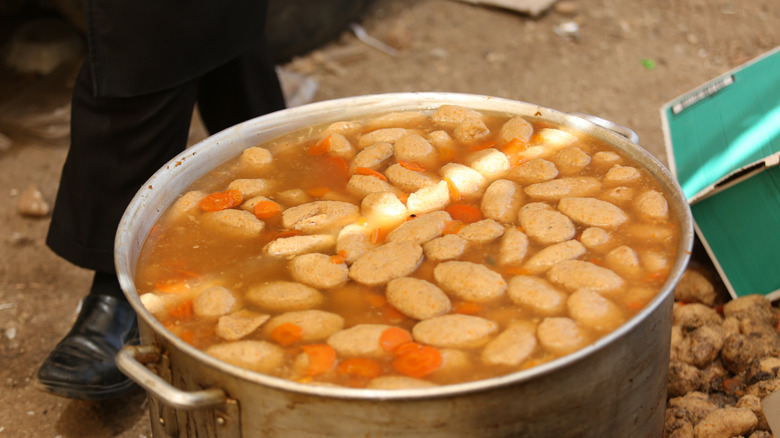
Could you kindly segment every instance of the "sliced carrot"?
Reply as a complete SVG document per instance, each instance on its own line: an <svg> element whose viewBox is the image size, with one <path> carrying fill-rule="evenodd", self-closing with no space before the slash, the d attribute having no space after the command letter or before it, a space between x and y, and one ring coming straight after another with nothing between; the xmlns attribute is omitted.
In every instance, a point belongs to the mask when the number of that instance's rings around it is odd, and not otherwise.
<svg viewBox="0 0 780 438"><path fill-rule="evenodd" d="M444 361L440 352L437 348L429 346L422 346L422 347L403 353L405 354L396 355L392 363L394 369L400 373L412 377L423 377L433 372L439 368Z"/></svg>
<svg viewBox="0 0 780 438"><path fill-rule="evenodd" d="M398 195L397 194L397 198L403 203L406 204L410 196L410 194L408 193L402 193Z"/></svg>
<svg viewBox="0 0 780 438"><path fill-rule="evenodd" d="M529 160L521 154L528 148L528 143L524 140L518 138L514 138L506 144L501 148L503 153L509 158L510 167L516 167Z"/></svg>
<svg viewBox="0 0 780 438"><path fill-rule="evenodd" d="M418 163L410 161L404 160L399 160L398 163L400 165L404 168L410 170L417 172L423 172L427 169L424 166Z"/></svg>
<svg viewBox="0 0 780 438"><path fill-rule="evenodd" d="M438 158L439 162L448 162L452 161L455 156L455 151L451 148L445 147L439 149Z"/></svg>
<svg viewBox="0 0 780 438"><path fill-rule="evenodd" d="M341 264L345 262L346 260L347 255L345 250L341 250L336 254L330 256L329 261L332 263L337 264Z"/></svg>
<svg viewBox="0 0 780 438"><path fill-rule="evenodd" d="M370 168L364 167L358 167L355 169L355 173L359 175L370 176L376 177L377 178L383 181L387 181L387 177L381 173Z"/></svg>
<svg viewBox="0 0 780 438"><path fill-rule="evenodd" d="M385 296L374 293L367 293L364 297L365 301L372 307L379 308L383 306L388 302Z"/></svg>
<svg viewBox="0 0 780 438"><path fill-rule="evenodd" d="M549 123L545 121L536 121L532 123L533 128L533 132L537 132L543 129L552 128L554 127Z"/></svg>
<svg viewBox="0 0 780 438"><path fill-rule="evenodd" d="M493 148L497 145L497 141L488 141L480 143L469 146L469 150L472 151L479 151L484 150L489 148Z"/></svg>
<svg viewBox="0 0 780 438"><path fill-rule="evenodd" d="M306 376L315 376L323 374L331 370L334 366L336 362L336 352L332 347L326 344L313 344L311 345L305 345L301 347L303 351L307 356L309 361L309 365L306 372Z"/></svg>
<svg viewBox="0 0 780 438"><path fill-rule="evenodd" d="M386 351L391 352L404 343L411 342L413 339L409 332L399 327L389 327L382 332L379 339L380 346Z"/></svg>
<svg viewBox="0 0 780 438"><path fill-rule="evenodd" d="M420 344L412 341L413 342L407 342L397 346L393 353L397 356L400 355L406 354L412 351L419 349L424 346Z"/></svg>
<svg viewBox="0 0 780 438"><path fill-rule="evenodd" d="M357 357L351 358L345 360L338 365L337 370L338 374L354 377L367 378L373 378L378 377L381 373L381 366L377 361L366 358Z"/></svg>
<svg viewBox="0 0 780 438"><path fill-rule="evenodd" d="M393 306L387 304L380 309L380 312L383 318L387 323L396 324L400 323L405 319L405 315Z"/></svg>
<svg viewBox="0 0 780 438"><path fill-rule="evenodd" d="M638 311L640 310L644 307L645 303L637 301L630 301L625 303L625 306L629 309L633 311Z"/></svg>
<svg viewBox="0 0 780 438"><path fill-rule="evenodd" d="M323 186L319 186L321 187L317 187L311 188L306 191L310 196L317 197L322 197L329 193L330 189L329 187Z"/></svg>
<svg viewBox="0 0 780 438"><path fill-rule="evenodd" d="M384 229L380 227L377 227L377 228L373 230L370 236L370 241L375 244L382 243L385 239L389 231Z"/></svg>
<svg viewBox="0 0 780 438"><path fill-rule="evenodd" d="M272 330L271 335L272 339L282 346L289 346L301 340L303 336L303 328L293 323L286 322L281 324Z"/></svg>
<svg viewBox="0 0 780 438"><path fill-rule="evenodd" d="M233 189L229 189L227 190L213 193L205 197L200 201L199 205L202 210L210 212L231 208L240 204L243 200L243 196L240 191Z"/></svg>
<svg viewBox="0 0 780 438"><path fill-rule="evenodd" d="M590 261L590 263L597 265L602 265L602 261L596 258L592 258L588 261Z"/></svg>
<svg viewBox="0 0 780 438"><path fill-rule="evenodd" d="M337 176L340 178L345 178L347 175L347 165L346 161L342 158L337 156L327 156L323 157L325 165L332 174L332 175Z"/></svg>
<svg viewBox="0 0 780 438"><path fill-rule="evenodd" d="M525 268L514 266L507 266L502 269L504 275L513 275L511 276L520 275L528 275L529 271Z"/></svg>
<svg viewBox="0 0 780 438"><path fill-rule="evenodd" d="M276 202L268 200L269 201L261 201L257 203L254 207L253 211L255 216L259 219L267 219L271 218L275 216L281 212L281 207Z"/></svg>
<svg viewBox="0 0 780 438"><path fill-rule="evenodd" d="M663 271L656 271L648 274L643 280L646 283L656 283L661 282L666 279L667 273Z"/></svg>
<svg viewBox="0 0 780 438"><path fill-rule="evenodd" d="M465 204L454 204L447 207L446 210L449 213L453 220L458 220L466 224L473 223L483 219L482 211L479 208Z"/></svg>
<svg viewBox="0 0 780 438"><path fill-rule="evenodd" d="M461 220L452 220L446 222L443 229L442 233L446 235L447 234L457 234L462 228L464 224Z"/></svg>
<svg viewBox="0 0 780 438"><path fill-rule="evenodd" d="M171 266L170 269L183 277L188 278L197 278L201 276L197 273L184 268L183 267Z"/></svg>
<svg viewBox="0 0 780 438"><path fill-rule="evenodd" d="M528 141L515 137L500 148L506 154L516 154L524 151L528 149Z"/></svg>
<svg viewBox="0 0 780 438"><path fill-rule="evenodd" d="M460 201L461 197L461 193L457 187L451 179L445 177L444 180L447 184L449 192L450 198L451 200L455 202Z"/></svg>
<svg viewBox="0 0 780 438"><path fill-rule="evenodd" d="M540 359L531 359L524 363L521 367L521 369L528 369L542 364L544 361Z"/></svg>
<svg viewBox="0 0 780 438"><path fill-rule="evenodd" d="M322 155L326 153L330 150L330 135L308 148L307 152L312 155Z"/></svg>
<svg viewBox="0 0 780 438"><path fill-rule="evenodd" d="M191 300L186 300L169 310L169 315L173 318L183 321L190 320L193 316L193 304Z"/></svg>
<svg viewBox="0 0 780 438"><path fill-rule="evenodd" d="M477 315L482 310L482 306L480 304L471 302L460 302L455 305L454 312L458 314L473 315Z"/></svg>
<svg viewBox="0 0 780 438"><path fill-rule="evenodd" d="M155 283L155 288L163 292L173 294L178 294L186 292L190 290L189 283L183 280L174 279L170 279Z"/></svg>
<svg viewBox="0 0 780 438"><path fill-rule="evenodd" d="M195 335L194 331L188 329L183 331L182 332L179 336L183 341L191 345L193 344L195 339Z"/></svg>

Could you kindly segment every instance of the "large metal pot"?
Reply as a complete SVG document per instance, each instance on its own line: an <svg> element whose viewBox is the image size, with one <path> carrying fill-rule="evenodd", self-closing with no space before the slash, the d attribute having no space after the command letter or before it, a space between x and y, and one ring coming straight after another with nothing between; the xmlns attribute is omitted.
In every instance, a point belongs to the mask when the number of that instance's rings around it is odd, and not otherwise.
<svg viewBox="0 0 780 438"><path fill-rule="evenodd" d="M665 167L635 143L631 130L607 129L585 118L522 102L484 96L443 93L405 93L354 97L311 104L263 116L227 129L190 148L164 166L140 190L125 213L116 238L116 264L122 288L138 314L142 346L124 348L116 359L121 369L149 392L153 436L224 437L451 437L455 436L474 437L661 437L666 394L674 287L687 263L693 239L692 219L681 190ZM679 227L679 244L671 273L661 292L640 313L612 333L587 348L541 366L497 378L435 388L398 390L372 390L310 386L249 371L224 363L192 347L165 329L141 304L133 280L136 263L143 241L160 214L189 184L245 148L307 126L392 111L435 108L443 104L461 105L484 111L531 116L578 129L602 139L634 158L662 183Z"/></svg>

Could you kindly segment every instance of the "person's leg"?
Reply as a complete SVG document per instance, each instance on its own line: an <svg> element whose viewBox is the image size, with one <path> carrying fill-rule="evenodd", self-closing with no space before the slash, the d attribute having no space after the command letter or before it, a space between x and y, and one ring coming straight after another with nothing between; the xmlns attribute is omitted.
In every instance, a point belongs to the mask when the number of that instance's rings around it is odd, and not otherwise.
<svg viewBox="0 0 780 438"><path fill-rule="evenodd" d="M39 369L36 383L38 387L54 394L79 399L102 399L117 396L134 387L134 383L116 369L114 357L123 343L137 339L136 315L121 291L114 269L113 246L117 226L126 207L141 185L162 165L185 148L195 98L195 82L175 89L133 98L95 98L92 94L92 81L86 63L78 77L74 89L71 118L71 145L64 167L47 240L48 247L68 261L96 272L89 293L82 301L78 318L72 329L58 344Z"/></svg>
<svg viewBox="0 0 780 438"><path fill-rule="evenodd" d="M212 134L244 121L275 111L283 109L285 105L284 98L272 57L268 51L265 41L260 41L239 57L223 65L202 77L199 82L198 91L198 107L207 131Z"/></svg>
<svg viewBox="0 0 780 438"><path fill-rule="evenodd" d="M97 98L92 95L91 78L88 67L80 71L74 91L71 114L71 146L64 166L46 243L53 251L74 264L92 270L108 273L114 272L113 244L117 226L127 206L142 184L156 171L185 148L195 101L195 82L153 94L128 98Z"/></svg>

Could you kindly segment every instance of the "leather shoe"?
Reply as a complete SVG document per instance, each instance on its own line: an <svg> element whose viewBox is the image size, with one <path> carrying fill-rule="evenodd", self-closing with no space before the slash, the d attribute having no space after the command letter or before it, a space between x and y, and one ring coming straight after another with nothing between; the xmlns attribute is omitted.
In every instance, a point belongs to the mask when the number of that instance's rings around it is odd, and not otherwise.
<svg viewBox="0 0 780 438"><path fill-rule="evenodd" d="M136 384L119 371L115 363L115 356L125 343L138 344L138 331L136 315L130 304L126 300L106 295L90 294L83 299L78 318L70 331L54 348L37 372L36 387L55 395L82 400L100 400L116 397L136 388Z"/></svg>

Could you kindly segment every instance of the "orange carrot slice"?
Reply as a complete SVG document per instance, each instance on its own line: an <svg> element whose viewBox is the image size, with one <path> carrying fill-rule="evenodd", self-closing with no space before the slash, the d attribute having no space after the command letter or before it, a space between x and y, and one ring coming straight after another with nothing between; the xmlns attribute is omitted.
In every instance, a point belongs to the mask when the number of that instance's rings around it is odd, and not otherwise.
<svg viewBox="0 0 780 438"><path fill-rule="evenodd" d="M383 319L389 324L396 324L400 323L405 319L405 315L392 305L387 304L380 309L380 313Z"/></svg>
<svg viewBox="0 0 780 438"><path fill-rule="evenodd" d="M243 196L240 191L233 189L229 189L227 190L213 193L205 197L200 201L199 205L202 210L210 212L231 208L240 204L243 200Z"/></svg>
<svg viewBox="0 0 780 438"><path fill-rule="evenodd" d="M346 161L342 158L337 156L327 156L323 158L326 166L328 170L332 172L331 174L340 178L345 178L347 175L347 165Z"/></svg>
<svg viewBox="0 0 780 438"><path fill-rule="evenodd" d="M427 169L426 168L420 164L415 162L404 160L399 160L398 163L400 165L404 168L410 170L417 172L423 172Z"/></svg>
<svg viewBox="0 0 780 438"><path fill-rule="evenodd" d="M311 345L305 345L301 347L303 351L307 356L309 361L309 365L306 372L306 376L315 376L323 374L331 370L334 366L336 362L336 352L332 347L326 344L313 344Z"/></svg>
<svg viewBox="0 0 780 438"><path fill-rule="evenodd" d="M332 263L337 264L341 264L345 262L346 260L347 255L345 250L341 250L336 254L330 256L329 261Z"/></svg>
<svg viewBox="0 0 780 438"><path fill-rule="evenodd" d="M386 351L392 352L399 346L405 343L413 341L413 339L409 332L398 327L389 327L382 332L379 339L380 346Z"/></svg>
<svg viewBox="0 0 780 438"><path fill-rule="evenodd" d="M329 193L330 189L329 187L321 186L317 187L311 188L306 191L310 196L317 197L322 197Z"/></svg>
<svg viewBox="0 0 780 438"><path fill-rule="evenodd" d="M502 150L508 158L510 163L510 167L516 167L522 164L527 161L527 158L522 156L522 152L528 149L528 143L524 140L518 138L514 138L502 147Z"/></svg>
<svg viewBox="0 0 780 438"><path fill-rule="evenodd" d="M644 307L645 303L638 301L630 301L625 303L625 306L629 309L633 311L638 311L642 309Z"/></svg>
<svg viewBox="0 0 780 438"><path fill-rule="evenodd" d="M189 283L183 280L170 279L155 283L155 288L163 292L171 294L178 294L186 292L190 290Z"/></svg>
<svg viewBox="0 0 780 438"><path fill-rule="evenodd" d="M287 347L301 340L303 336L303 328L295 324L287 322L289 323L283 323L272 330L271 335L272 339L281 345Z"/></svg>
<svg viewBox="0 0 780 438"><path fill-rule="evenodd" d="M438 154L438 160L441 162L448 162L452 161L455 156L455 152L452 148L446 147L444 147L439 149Z"/></svg>
<svg viewBox="0 0 780 438"><path fill-rule="evenodd" d="M405 354L423 347L423 345L413 341L411 342L404 343L396 347L393 353L397 356Z"/></svg>
<svg viewBox="0 0 780 438"><path fill-rule="evenodd" d="M456 220L446 221L442 233L446 235L447 234L457 234L462 228L464 224L462 221Z"/></svg>
<svg viewBox="0 0 780 438"><path fill-rule="evenodd" d="M312 155L322 155L326 153L330 150L330 135L308 148L307 152Z"/></svg>
<svg viewBox="0 0 780 438"><path fill-rule="evenodd" d="M449 213L453 220L458 220L466 224L473 223L483 219L483 216L481 210L474 206L463 204L454 204L447 207L446 210Z"/></svg>
<svg viewBox="0 0 780 438"><path fill-rule="evenodd" d="M460 302L455 305L454 309L454 313L460 314L471 315L477 315L482 310L482 306L480 304L471 302Z"/></svg>
<svg viewBox="0 0 780 438"><path fill-rule="evenodd" d="M382 295L374 293L367 293L364 297L365 301L367 302L369 306L377 308L384 306L387 302L386 297Z"/></svg>
<svg viewBox="0 0 780 438"><path fill-rule="evenodd" d="M261 201L257 203L254 207L253 211L255 216L259 219L267 219L271 218L275 216L281 212L281 207L276 202L268 200L269 201Z"/></svg>
<svg viewBox="0 0 780 438"><path fill-rule="evenodd" d="M457 187L451 179L445 177L444 180L447 184L449 192L450 198L451 200L455 202L460 201L461 197L461 193Z"/></svg>
<svg viewBox="0 0 780 438"><path fill-rule="evenodd" d="M368 176L372 176L377 178L383 181L387 181L387 177L381 173L369 168L365 167L357 167L355 171L356 174L361 175Z"/></svg>
<svg viewBox="0 0 780 438"><path fill-rule="evenodd" d="M367 378L373 378L378 377L381 373L381 366L377 361L366 358L357 357L353 358L350 358L340 363L337 368L337 373L343 375L354 377Z"/></svg>
<svg viewBox="0 0 780 438"><path fill-rule="evenodd" d="M386 230L380 227L378 227L371 232L370 239L371 243L377 244L380 243L384 242L384 241L386 237L390 230Z"/></svg>
<svg viewBox="0 0 780 438"><path fill-rule="evenodd" d="M181 321L185 321L191 319L194 313L193 308L193 304L191 300L186 300L169 310L169 314L171 317Z"/></svg>
<svg viewBox="0 0 780 438"><path fill-rule="evenodd" d="M509 275L513 276L518 275L528 275L529 273L528 269L522 267L512 266L508 266L502 269L504 275Z"/></svg>
<svg viewBox="0 0 780 438"><path fill-rule="evenodd" d="M393 368L400 373L408 376L417 378L426 376L439 368L444 361L440 352L437 348L429 346L421 346L420 348L414 349L406 352L395 357L392 363Z"/></svg>

